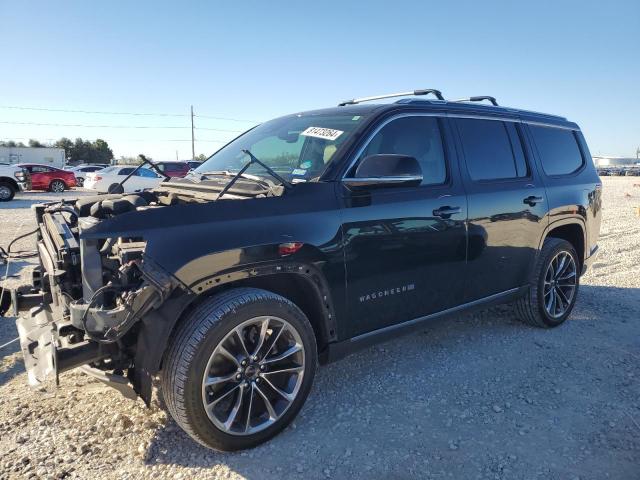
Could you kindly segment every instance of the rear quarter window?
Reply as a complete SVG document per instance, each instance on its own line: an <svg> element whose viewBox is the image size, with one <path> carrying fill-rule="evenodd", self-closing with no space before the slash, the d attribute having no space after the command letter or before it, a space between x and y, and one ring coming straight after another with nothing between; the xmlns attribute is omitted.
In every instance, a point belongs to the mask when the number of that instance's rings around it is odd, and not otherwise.
<svg viewBox="0 0 640 480"><path fill-rule="evenodd" d="M575 133L571 130L533 125L529 125L535 144L540 156L543 169L546 174L551 176L566 175L573 173L580 169L584 163L584 160L576 139Z"/></svg>

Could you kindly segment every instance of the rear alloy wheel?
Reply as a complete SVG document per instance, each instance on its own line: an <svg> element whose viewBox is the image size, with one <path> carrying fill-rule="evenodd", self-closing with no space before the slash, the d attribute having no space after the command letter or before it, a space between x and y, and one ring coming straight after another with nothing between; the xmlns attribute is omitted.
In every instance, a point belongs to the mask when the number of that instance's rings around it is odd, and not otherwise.
<svg viewBox="0 0 640 480"><path fill-rule="evenodd" d="M66 188L66 184L63 181L59 180L54 180L50 183L49 188L49 190L55 193L60 193L64 192Z"/></svg>
<svg viewBox="0 0 640 480"><path fill-rule="evenodd" d="M161 376L162 393L168 410L176 422L194 439L207 447L224 451L230 451L254 447L276 435L291 422L302 406L311 389L317 361L315 336L307 318L297 306L285 298L270 292L253 288L237 288L207 299L181 321L165 354Z"/></svg>
<svg viewBox="0 0 640 480"><path fill-rule="evenodd" d="M3 182L0 182L0 201L8 201L12 200L15 194L15 190L13 186L11 184Z"/></svg>
<svg viewBox="0 0 640 480"><path fill-rule="evenodd" d="M575 304L579 286L580 264L574 247L567 241L556 238L547 238L544 243L535 266L529 290L525 296L516 302L516 309L521 319L525 322L534 326L550 328L557 326L564 322L571 312Z"/></svg>

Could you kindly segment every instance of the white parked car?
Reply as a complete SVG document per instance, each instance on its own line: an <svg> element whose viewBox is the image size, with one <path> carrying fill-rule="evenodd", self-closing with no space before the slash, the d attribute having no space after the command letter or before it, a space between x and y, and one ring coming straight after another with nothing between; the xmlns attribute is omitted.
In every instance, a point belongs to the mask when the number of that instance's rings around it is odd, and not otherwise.
<svg viewBox="0 0 640 480"><path fill-rule="evenodd" d="M69 167L65 168L65 170L73 172L76 178L76 185L79 187L83 187L84 181L88 173L95 172L101 170L108 165L77 165L79 166Z"/></svg>
<svg viewBox="0 0 640 480"><path fill-rule="evenodd" d="M121 165L119 166L111 166L95 172L88 173L84 181L84 188L91 189L101 192L109 192L111 187L114 187L127 177L136 167L131 165ZM150 169L142 167L134 175L123 184L124 192L128 193L156 187L164 178Z"/></svg>

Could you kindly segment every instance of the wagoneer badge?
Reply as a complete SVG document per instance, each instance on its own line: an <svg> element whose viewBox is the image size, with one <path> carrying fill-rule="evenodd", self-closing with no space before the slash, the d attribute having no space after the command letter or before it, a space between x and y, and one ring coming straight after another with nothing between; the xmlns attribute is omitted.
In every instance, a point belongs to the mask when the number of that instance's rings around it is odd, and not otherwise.
<svg viewBox="0 0 640 480"><path fill-rule="evenodd" d="M403 286L395 287L388 289L382 290L365 295L358 297L361 303L389 296L394 295L405 293L411 291L415 289L415 284L408 284Z"/></svg>

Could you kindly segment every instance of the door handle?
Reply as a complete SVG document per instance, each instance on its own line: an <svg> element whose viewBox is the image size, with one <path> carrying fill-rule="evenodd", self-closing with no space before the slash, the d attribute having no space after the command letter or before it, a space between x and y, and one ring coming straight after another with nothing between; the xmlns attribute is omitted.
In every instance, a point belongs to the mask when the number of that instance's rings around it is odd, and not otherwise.
<svg viewBox="0 0 640 480"><path fill-rule="evenodd" d="M447 219L451 217L451 215L460 213L462 208L458 207L456 207L444 206L433 210L433 215L440 218Z"/></svg>
<svg viewBox="0 0 640 480"><path fill-rule="evenodd" d="M523 203L527 204L530 206L534 206L538 203L542 203L544 201L543 197L539 196L532 196L534 195L526 197L523 201Z"/></svg>

